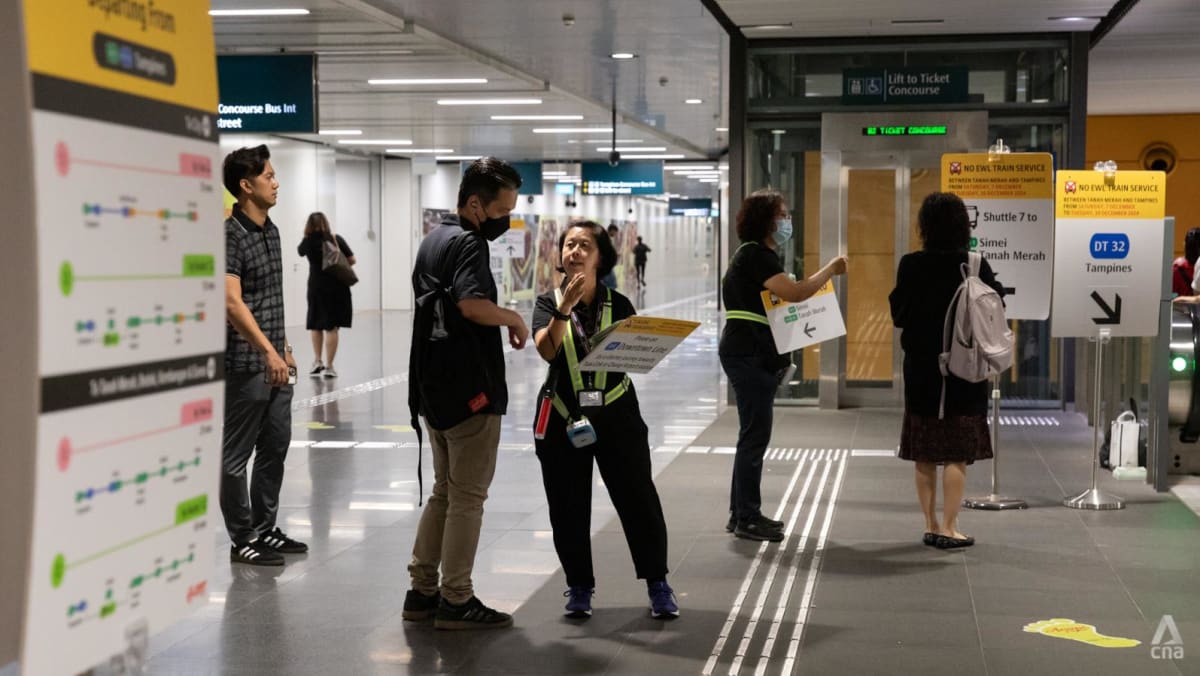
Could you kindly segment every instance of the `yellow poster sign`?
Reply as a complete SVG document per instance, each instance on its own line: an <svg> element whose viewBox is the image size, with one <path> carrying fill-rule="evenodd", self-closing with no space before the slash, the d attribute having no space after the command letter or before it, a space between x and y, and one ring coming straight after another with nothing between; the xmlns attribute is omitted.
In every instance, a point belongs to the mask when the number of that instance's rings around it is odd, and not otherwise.
<svg viewBox="0 0 1200 676"><path fill-rule="evenodd" d="M698 322L665 318L634 316L622 321L619 330L630 333L685 338L699 326Z"/></svg>
<svg viewBox="0 0 1200 676"><path fill-rule="evenodd" d="M214 113L217 107L218 95L211 19L207 13L208 3L177 0L24 0L28 64L32 73Z"/></svg>
<svg viewBox="0 0 1200 676"><path fill-rule="evenodd" d="M970 154L946 154L942 156L941 182L943 191L955 193L964 200L983 199L1049 199L1054 197L1054 186L1052 181L1053 163L1052 155L1045 153L995 154L974 153Z"/></svg>
<svg viewBox="0 0 1200 676"><path fill-rule="evenodd" d="M1103 172L1091 170L1058 171L1056 218L1103 219L1161 219L1165 217L1165 173L1156 171L1118 171L1109 182Z"/></svg>

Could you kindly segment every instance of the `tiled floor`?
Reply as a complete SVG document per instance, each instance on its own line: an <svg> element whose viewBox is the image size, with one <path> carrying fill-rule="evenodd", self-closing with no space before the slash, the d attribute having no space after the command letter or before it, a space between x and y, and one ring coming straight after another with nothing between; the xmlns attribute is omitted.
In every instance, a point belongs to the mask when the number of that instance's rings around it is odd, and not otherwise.
<svg viewBox="0 0 1200 676"><path fill-rule="evenodd" d="M583 624L561 618L562 586L529 428L534 396L545 370L532 350L508 353L511 410L505 420L497 473L487 505L474 579L481 599L516 615L515 628L496 632L440 632L399 619L418 509L415 436L408 428L406 371L408 314L359 315L343 339L336 381L308 379L300 385L281 516L285 531L310 542L313 551L278 570L216 563L207 607L152 639L152 674L402 674L406 673L803 674L1161 674L1200 673L1200 519L1176 498L1126 483L1107 486L1128 498L1127 510L1088 514L1059 507L1061 497L1085 487L1091 435L1078 416L1035 411L1036 422L1004 421L1005 490L1029 501L1028 511L964 513L963 528L980 539L972 549L950 553L922 546L910 466L890 456L900 427L898 411L780 409L764 475L764 503L789 525L788 538L777 546L737 540L723 532L737 416L726 405L717 354L716 298L696 282L677 281L647 293L648 313L694 319L704 324L665 364L635 382L651 434L652 458L670 532L670 580L679 594L683 617L667 624L647 617L645 587L635 579L624 539L604 490L594 490L593 544L597 576L596 616ZM1027 624L1068 617L1106 634L1140 641L1136 648L1105 648L1023 630ZM1171 615L1186 648L1196 644L1197 655L1173 661L1154 660L1151 642L1163 615ZM968 495L987 492L989 464L971 469ZM298 331L291 339L302 350L309 344ZM218 552L227 552L227 538L217 533ZM1058 634L1088 636L1086 628Z"/></svg>

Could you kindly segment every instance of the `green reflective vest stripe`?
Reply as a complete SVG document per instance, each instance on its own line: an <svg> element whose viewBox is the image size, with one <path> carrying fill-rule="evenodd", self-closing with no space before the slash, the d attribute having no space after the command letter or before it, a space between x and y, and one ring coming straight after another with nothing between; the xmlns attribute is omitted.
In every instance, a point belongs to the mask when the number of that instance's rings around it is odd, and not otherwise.
<svg viewBox="0 0 1200 676"><path fill-rule="evenodd" d="M728 310L726 313L726 319L732 319L748 321L768 326L770 326L768 319L764 316L753 312L736 310Z"/></svg>
<svg viewBox="0 0 1200 676"><path fill-rule="evenodd" d="M579 393L583 390L583 382L574 341L572 323L568 321L568 326L563 338L563 347L573 390L577 398ZM612 313L611 290L604 286L605 295L601 317L600 331L605 330L612 324ZM627 376L620 384L604 394L604 405L608 405L615 401L626 392L631 383ZM594 379L594 388L604 391L607 383L607 371L596 371ZM554 407L564 419L569 419L568 410L556 392L553 401ZM561 303L561 290L555 290L555 300Z"/></svg>

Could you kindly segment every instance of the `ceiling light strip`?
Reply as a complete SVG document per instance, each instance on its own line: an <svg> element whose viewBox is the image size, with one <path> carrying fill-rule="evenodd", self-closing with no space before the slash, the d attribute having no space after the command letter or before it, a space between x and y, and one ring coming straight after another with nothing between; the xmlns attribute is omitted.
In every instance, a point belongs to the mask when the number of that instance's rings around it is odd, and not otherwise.
<svg viewBox="0 0 1200 676"><path fill-rule="evenodd" d="M279 9L219 9L209 10L209 15L215 17L255 17L278 16L302 16L311 14L308 9L292 8L281 8Z"/></svg>
<svg viewBox="0 0 1200 676"><path fill-rule="evenodd" d="M446 106L500 105L540 105L543 101L539 98L492 98L488 99L437 99L437 105Z"/></svg>

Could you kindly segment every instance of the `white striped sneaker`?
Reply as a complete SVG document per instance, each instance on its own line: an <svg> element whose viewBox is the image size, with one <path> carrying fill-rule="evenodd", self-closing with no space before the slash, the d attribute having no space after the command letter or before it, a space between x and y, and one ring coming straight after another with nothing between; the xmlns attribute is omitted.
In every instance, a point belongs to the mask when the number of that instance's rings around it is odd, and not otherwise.
<svg viewBox="0 0 1200 676"><path fill-rule="evenodd" d="M231 562L264 566L283 566L285 562L283 556L259 540L248 543L231 546Z"/></svg>
<svg viewBox="0 0 1200 676"><path fill-rule="evenodd" d="M259 541L263 543L268 547L282 554L296 554L305 553L309 550L307 545L291 538L283 532L277 526L275 529L260 536Z"/></svg>

